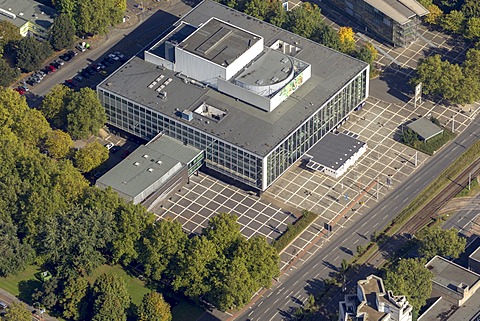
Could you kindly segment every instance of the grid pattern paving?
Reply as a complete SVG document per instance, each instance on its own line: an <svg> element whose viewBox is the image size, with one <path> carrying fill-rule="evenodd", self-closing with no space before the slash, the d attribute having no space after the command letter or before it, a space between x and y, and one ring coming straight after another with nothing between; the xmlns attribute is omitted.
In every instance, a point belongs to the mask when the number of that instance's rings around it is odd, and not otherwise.
<svg viewBox="0 0 480 321"><path fill-rule="evenodd" d="M238 222L241 226L241 233L248 238L258 235L265 237L270 242L284 232L288 223L294 222L295 218L289 211L285 211L278 207L236 187L227 184L200 172L199 175L190 177L190 183L177 193L162 207L157 207L152 210L160 218L171 218L180 222L185 230L191 233L201 233L202 229L207 226L209 219L219 213L230 213L238 216Z"/></svg>

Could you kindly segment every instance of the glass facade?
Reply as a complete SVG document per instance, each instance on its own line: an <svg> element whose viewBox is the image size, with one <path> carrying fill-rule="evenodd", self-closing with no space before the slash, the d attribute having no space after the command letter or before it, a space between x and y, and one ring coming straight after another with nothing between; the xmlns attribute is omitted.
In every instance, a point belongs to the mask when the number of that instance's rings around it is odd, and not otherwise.
<svg viewBox="0 0 480 321"><path fill-rule="evenodd" d="M258 189L262 189L262 158L241 148L225 142L215 137L187 125L179 121L166 116L109 92L99 89L98 92L100 101L105 108L109 123L125 131L148 140L153 139L161 130L165 134L197 148L205 151L205 160L206 166L246 184ZM198 163L190 169L192 172L196 170Z"/></svg>
<svg viewBox="0 0 480 321"><path fill-rule="evenodd" d="M286 170L301 157L316 143L327 133L337 126L353 109L366 99L367 95L367 91L368 71L364 70L346 86L331 99L325 106L314 114L293 133L289 136L267 156L266 181L266 185L264 189L269 186Z"/></svg>
<svg viewBox="0 0 480 321"><path fill-rule="evenodd" d="M269 186L287 169L328 132L334 128L357 106L367 98L367 91L368 71L365 69L332 98L326 105L314 114L268 154L264 169L263 158L232 144L223 141L215 137L162 114L99 88L98 92L99 98L106 111L110 124L137 136L150 140L160 132L205 151L205 162L206 166L246 184L260 190L264 190ZM191 172L197 170L200 161L189 167Z"/></svg>

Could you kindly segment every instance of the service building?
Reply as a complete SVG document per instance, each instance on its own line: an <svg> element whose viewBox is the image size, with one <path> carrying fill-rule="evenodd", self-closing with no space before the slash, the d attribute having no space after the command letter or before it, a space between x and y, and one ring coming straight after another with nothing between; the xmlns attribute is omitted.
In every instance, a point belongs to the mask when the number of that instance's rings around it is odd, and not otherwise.
<svg viewBox="0 0 480 321"><path fill-rule="evenodd" d="M147 140L155 136L160 132L205 152L205 164L208 168L262 191L266 189L325 135L335 129L354 109L365 101L368 95L370 65L210 0L205 0L183 17L152 46L145 51L143 59L135 56L100 84L97 88L99 98L107 113L109 124Z"/></svg>

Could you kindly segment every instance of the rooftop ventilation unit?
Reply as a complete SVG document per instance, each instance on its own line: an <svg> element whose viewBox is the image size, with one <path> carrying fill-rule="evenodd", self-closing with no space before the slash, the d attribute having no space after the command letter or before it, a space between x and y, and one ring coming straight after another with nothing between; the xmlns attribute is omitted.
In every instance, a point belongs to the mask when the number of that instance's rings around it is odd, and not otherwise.
<svg viewBox="0 0 480 321"><path fill-rule="evenodd" d="M153 168L148 168L147 172L148 171L149 172L153 172Z"/></svg>
<svg viewBox="0 0 480 321"><path fill-rule="evenodd" d="M181 118L185 120L190 121L193 119L193 114L192 112L188 110L183 110L181 114Z"/></svg>
<svg viewBox="0 0 480 321"><path fill-rule="evenodd" d="M148 155L146 154L145 153L142 157L146 159L148 158Z"/></svg>
<svg viewBox="0 0 480 321"><path fill-rule="evenodd" d="M162 164L162 162L163 161L159 160L155 163L160 164Z"/></svg>
<svg viewBox="0 0 480 321"><path fill-rule="evenodd" d="M135 162L134 164L135 166L139 166L139 162Z"/></svg>

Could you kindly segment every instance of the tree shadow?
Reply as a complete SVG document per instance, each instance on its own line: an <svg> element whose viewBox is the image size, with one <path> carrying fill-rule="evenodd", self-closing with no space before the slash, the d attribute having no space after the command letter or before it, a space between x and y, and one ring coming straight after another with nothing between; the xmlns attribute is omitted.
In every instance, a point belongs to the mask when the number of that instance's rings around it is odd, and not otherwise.
<svg viewBox="0 0 480 321"><path fill-rule="evenodd" d="M19 292L18 299L30 305L33 305L34 301L33 303L32 295L36 292L41 288L42 284L40 281L31 279L31 280L24 281L20 281L18 284L18 288Z"/></svg>
<svg viewBox="0 0 480 321"><path fill-rule="evenodd" d="M340 246L339 249L345 253L353 256L354 255L353 251L343 246Z"/></svg>
<svg viewBox="0 0 480 321"><path fill-rule="evenodd" d="M413 87L410 83L411 76L406 76L412 74L414 70L409 67L402 67L392 64L385 68L378 78L371 81L372 85L382 86L386 86L386 88L383 88L387 94L391 96L395 99L395 103L401 102L406 103L410 101L413 94ZM380 84L384 83L385 85Z"/></svg>
<svg viewBox="0 0 480 321"><path fill-rule="evenodd" d="M335 272L338 272L339 271L338 267L337 267L334 265L324 260L322 260L323 265L332 270Z"/></svg>

